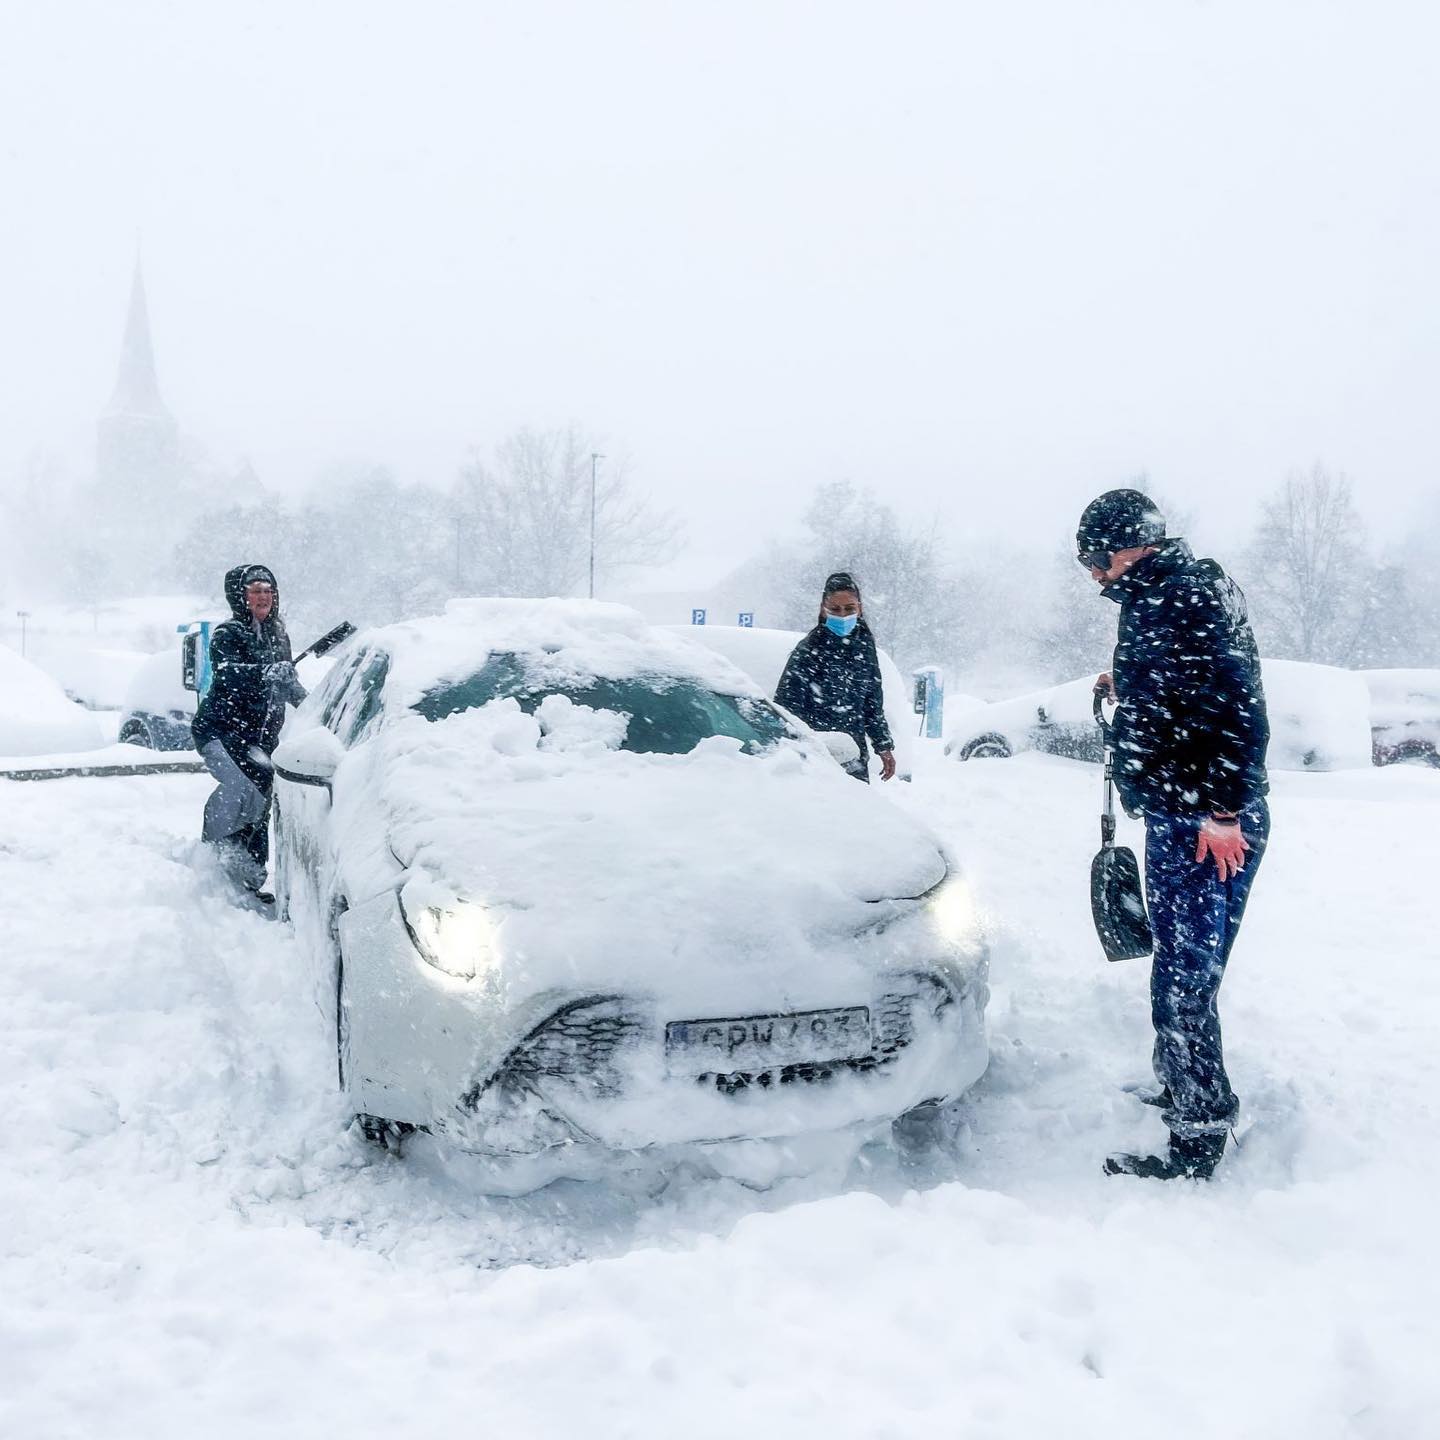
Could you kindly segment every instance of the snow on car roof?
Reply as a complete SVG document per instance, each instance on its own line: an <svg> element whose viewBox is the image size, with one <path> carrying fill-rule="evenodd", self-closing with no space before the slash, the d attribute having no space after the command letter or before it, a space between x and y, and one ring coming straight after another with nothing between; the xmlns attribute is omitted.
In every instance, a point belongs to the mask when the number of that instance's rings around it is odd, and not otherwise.
<svg viewBox="0 0 1440 1440"><path fill-rule="evenodd" d="M59 684L32 662L5 646L0 644L0 755L18 756L92 750L103 744L103 737L94 716L67 698Z"/></svg>
<svg viewBox="0 0 1440 1440"><path fill-rule="evenodd" d="M363 640L382 646L392 658L386 693L399 705L410 705L441 683L469 678L491 653L533 654L556 677L624 679L655 673L689 679L720 694L757 697L762 693L745 673L724 658L689 639L652 626L634 609L609 602L559 599L486 599L450 600L444 614L395 624L369 633Z"/></svg>

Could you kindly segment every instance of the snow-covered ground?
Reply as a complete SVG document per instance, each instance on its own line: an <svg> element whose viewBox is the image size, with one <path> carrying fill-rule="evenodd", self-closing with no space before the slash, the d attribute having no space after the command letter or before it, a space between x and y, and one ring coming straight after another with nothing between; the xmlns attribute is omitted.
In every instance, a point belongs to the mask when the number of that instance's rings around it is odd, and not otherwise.
<svg viewBox="0 0 1440 1440"><path fill-rule="evenodd" d="M949 1437L1418 1437L1437 1433L1436 1340L1440 944L1436 892L1440 773L1410 768L1276 777L1274 837L1222 998L1231 1066L1250 1129L1214 1184L1157 1186L1100 1175L1107 1149L1161 1139L1159 1119L1119 1089L1147 1076L1146 966L1104 964L1088 923L1087 880L1100 782L1095 768L1040 755L957 766L927 749L915 784L888 793L935 824L965 860L996 922L991 1070L974 1093L958 1154L912 1170L881 1150L855 1171L758 1190L688 1172L631 1174L511 1200L478 1195L467 1162L422 1138L397 1162L343 1131L330 1046L304 992L294 940L284 927L230 906L191 842L209 782L202 776L1 785L0 888L5 912L0 1100L9 1138L0 1194L0 1435L21 1437L616 1436Z"/></svg>

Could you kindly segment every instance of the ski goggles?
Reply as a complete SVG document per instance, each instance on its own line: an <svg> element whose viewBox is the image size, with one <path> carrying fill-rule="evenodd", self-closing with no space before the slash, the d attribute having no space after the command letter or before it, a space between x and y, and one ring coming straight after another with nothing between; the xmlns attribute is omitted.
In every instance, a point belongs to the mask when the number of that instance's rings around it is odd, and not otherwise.
<svg viewBox="0 0 1440 1440"><path fill-rule="evenodd" d="M1076 557L1079 564L1084 568L1106 572L1110 569L1113 562L1113 552L1103 551L1081 551Z"/></svg>

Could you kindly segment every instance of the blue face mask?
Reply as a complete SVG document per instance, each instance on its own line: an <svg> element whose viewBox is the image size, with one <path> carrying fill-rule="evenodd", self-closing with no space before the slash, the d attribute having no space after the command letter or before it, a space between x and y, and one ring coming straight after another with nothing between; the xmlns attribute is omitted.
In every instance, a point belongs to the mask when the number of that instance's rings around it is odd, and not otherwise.
<svg viewBox="0 0 1440 1440"><path fill-rule="evenodd" d="M842 638L848 637L855 629L859 620L858 616L839 617L826 615L825 620L825 625L832 633Z"/></svg>

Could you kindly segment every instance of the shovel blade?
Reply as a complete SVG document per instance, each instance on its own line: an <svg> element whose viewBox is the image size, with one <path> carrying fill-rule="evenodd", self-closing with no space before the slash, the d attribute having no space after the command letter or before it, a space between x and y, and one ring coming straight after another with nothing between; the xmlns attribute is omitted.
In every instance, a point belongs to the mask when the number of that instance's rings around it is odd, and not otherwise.
<svg viewBox="0 0 1440 1440"><path fill-rule="evenodd" d="M1107 847L1100 850L1092 860L1091 879L1092 914L1097 933L1108 960L1116 961L1147 956L1153 948L1153 937L1147 914L1138 863L1132 850L1125 847Z"/></svg>

